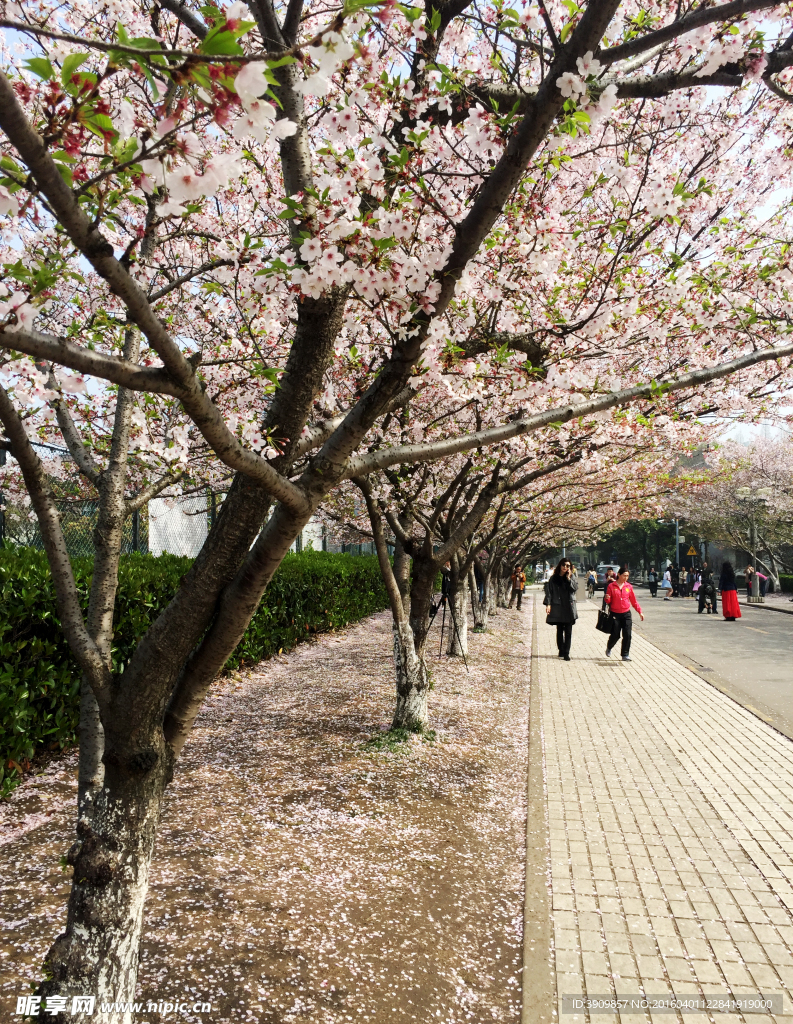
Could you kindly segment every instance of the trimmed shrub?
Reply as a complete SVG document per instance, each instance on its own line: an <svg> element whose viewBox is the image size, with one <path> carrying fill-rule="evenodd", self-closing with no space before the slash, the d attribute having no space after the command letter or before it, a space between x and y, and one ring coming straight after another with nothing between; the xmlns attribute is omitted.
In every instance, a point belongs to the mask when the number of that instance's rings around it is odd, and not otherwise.
<svg viewBox="0 0 793 1024"><path fill-rule="evenodd" d="M80 673L61 631L48 563L44 552L23 548L0 551L0 759L0 798L6 796L20 780L24 763L43 747L62 748L77 742ZM311 634L336 629L387 607L387 598L377 558L309 551L287 555L273 579L245 635L227 663L227 669L250 664L292 647ZM115 629L112 654L114 672L122 670L151 622L168 603L191 564L190 558L133 554L122 556L114 621ZM72 562L84 611L87 605L93 560L79 557Z"/></svg>
<svg viewBox="0 0 793 1024"><path fill-rule="evenodd" d="M781 591L785 593L793 593L793 575L788 575L780 574L779 578Z"/></svg>

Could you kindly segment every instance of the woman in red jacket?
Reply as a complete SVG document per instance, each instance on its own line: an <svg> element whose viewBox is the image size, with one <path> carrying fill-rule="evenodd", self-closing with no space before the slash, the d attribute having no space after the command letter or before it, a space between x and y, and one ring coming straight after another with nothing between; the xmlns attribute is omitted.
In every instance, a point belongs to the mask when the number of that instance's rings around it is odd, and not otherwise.
<svg viewBox="0 0 793 1024"><path fill-rule="evenodd" d="M616 581L610 582L605 595L605 602L611 609L613 624L606 650L606 656L610 657L613 648L622 635L621 656L623 661L631 661L630 652L632 633L632 627L631 606L636 609L642 622L644 618L632 587L628 582L629 570L626 566L621 566Z"/></svg>

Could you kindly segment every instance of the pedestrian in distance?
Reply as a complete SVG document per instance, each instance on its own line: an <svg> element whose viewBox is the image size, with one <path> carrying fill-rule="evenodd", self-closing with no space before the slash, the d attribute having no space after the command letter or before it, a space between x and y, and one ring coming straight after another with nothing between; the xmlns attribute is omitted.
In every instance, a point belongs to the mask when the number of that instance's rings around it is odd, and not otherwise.
<svg viewBox="0 0 793 1024"><path fill-rule="evenodd" d="M668 566L663 575L662 588L664 595L664 600L666 601L670 600L670 597L673 592L673 587L671 575L671 570Z"/></svg>
<svg viewBox="0 0 793 1024"><path fill-rule="evenodd" d="M680 571L679 582L679 596L685 599L688 595L688 570L683 566Z"/></svg>
<svg viewBox="0 0 793 1024"><path fill-rule="evenodd" d="M747 592L747 597L753 597L753 590L754 576L757 575L759 582L759 596L764 597L766 593L767 581L768 577L756 570L753 566L749 565L746 569L745 574L745 580Z"/></svg>
<svg viewBox="0 0 793 1024"><path fill-rule="evenodd" d="M473 567L478 599L481 604L484 600L485 580L485 573L481 561L481 556L478 556L474 561Z"/></svg>
<svg viewBox="0 0 793 1024"><path fill-rule="evenodd" d="M594 595L597 584L597 575L594 568L590 567L587 577L587 596L590 600Z"/></svg>
<svg viewBox="0 0 793 1024"><path fill-rule="evenodd" d="M576 595L578 584L578 579L571 563L566 557L559 561L545 587L544 603L546 607L546 623L556 626L556 639L559 657L569 662L573 626L578 617Z"/></svg>
<svg viewBox="0 0 793 1024"><path fill-rule="evenodd" d="M722 614L726 621L734 621L741 617L741 613L737 595L737 587L734 570L730 562L724 562L720 574L718 588L721 593L722 605Z"/></svg>
<svg viewBox="0 0 793 1024"><path fill-rule="evenodd" d="M618 640L622 635L621 652L622 661L631 661L630 652L632 633L632 625L631 606L635 609L643 622L644 617L632 587L628 581L629 573L628 567L621 566L617 578L609 585L604 599L611 609L612 617L612 631L607 643L606 656L609 657Z"/></svg>
<svg viewBox="0 0 793 1024"><path fill-rule="evenodd" d="M604 598L602 603L602 607L605 611L606 604L605 599L605 595L611 582L613 582L615 578L614 570L610 567L606 571L604 586Z"/></svg>
<svg viewBox="0 0 793 1024"><path fill-rule="evenodd" d="M672 585L672 597L679 597L680 577L680 571L677 564L674 562L670 568L670 574Z"/></svg>
<svg viewBox="0 0 793 1024"><path fill-rule="evenodd" d="M647 579L651 597L654 598L657 596L658 586L658 574L656 571L654 566L651 566L648 572Z"/></svg>
<svg viewBox="0 0 793 1024"><path fill-rule="evenodd" d="M704 563L700 573L699 584L699 588L697 592L698 604L698 613L701 614L705 611L709 614L717 612L717 594L712 572L707 563Z"/></svg>
<svg viewBox="0 0 793 1024"><path fill-rule="evenodd" d="M520 565L517 565L514 570L511 576L512 589L510 601L508 607L511 609L517 596L517 610L521 611L522 596L526 581L526 577Z"/></svg>

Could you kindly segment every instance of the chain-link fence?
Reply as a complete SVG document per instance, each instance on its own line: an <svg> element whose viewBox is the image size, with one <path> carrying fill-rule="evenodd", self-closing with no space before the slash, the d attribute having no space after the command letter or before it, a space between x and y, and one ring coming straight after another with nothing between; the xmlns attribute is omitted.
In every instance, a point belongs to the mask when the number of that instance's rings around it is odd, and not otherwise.
<svg viewBox="0 0 793 1024"><path fill-rule="evenodd" d="M221 509L226 493L203 490L192 494L169 498L152 498L146 506L128 516L124 525L122 552L143 552L156 556L166 552L191 557L198 554ZM69 555L74 557L94 555L94 533L98 518L98 504L95 500L79 499L57 499L56 503ZM43 548L41 530L35 517L29 509L9 506L4 513L0 511L0 539L4 546ZM292 549L299 552L308 548L358 556L376 554L374 543L341 541L321 522L311 521L293 544Z"/></svg>
<svg viewBox="0 0 793 1024"><path fill-rule="evenodd" d="M55 503L60 519L68 553L72 557L93 556L95 549L93 535L98 521L98 503L92 500L74 499L57 499ZM27 510L11 506L0 514L0 537L4 546L15 547L25 546L40 549L44 547L40 527L35 517ZM121 552L127 553L136 551L146 553L149 549L149 510L145 507L125 519Z"/></svg>

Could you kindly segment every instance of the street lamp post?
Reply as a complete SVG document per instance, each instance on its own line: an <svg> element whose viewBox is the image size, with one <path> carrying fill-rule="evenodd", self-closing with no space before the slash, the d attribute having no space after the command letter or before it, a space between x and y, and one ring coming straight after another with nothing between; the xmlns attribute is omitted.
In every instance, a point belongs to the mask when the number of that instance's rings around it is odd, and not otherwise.
<svg viewBox="0 0 793 1024"><path fill-rule="evenodd" d="M752 505L751 520L751 531L752 559L754 570L752 581L752 595L751 599L753 603L761 603L759 584L759 574L757 568L757 535L754 505Z"/></svg>

